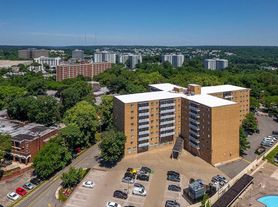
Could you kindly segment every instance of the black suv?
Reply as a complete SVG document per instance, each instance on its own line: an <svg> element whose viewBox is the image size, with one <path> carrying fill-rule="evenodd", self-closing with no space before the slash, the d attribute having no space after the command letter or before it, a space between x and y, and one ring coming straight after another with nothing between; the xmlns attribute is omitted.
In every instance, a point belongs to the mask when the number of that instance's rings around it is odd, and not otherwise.
<svg viewBox="0 0 278 207"><path fill-rule="evenodd" d="M181 191L181 187L176 185L169 185L168 188L169 192L170 191L180 192Z"/></svg>
<svg viewBox="0 0 278 207"><path fill-rule="evenodd" d="M127 199L128 195L126 192L120 190L116 190L115 192L114 190L113 197L123 199Z"/></svg>
<svg viewBox="0 0 278 207"><path fill-rule="evenodd" d="M135 177L136 175L129 172L126 172L124 175L124 177L129 177L135 179Z"/></svg>
<svg viewBox="0 0 278 207"><path fill-rule="evenodd" d="M39 185L41 181L39 178L33 178L30 180L30 184L31 183L35 185Z"/></svg>
<svg viewBox="0 0 278 207"><path fill-rule="evenodd" d="M142 174L150 174L151 173L151 169L147 167L143 166L143 168L142 166L139 172Z"/></svg>
<svg viewBox="0 0 278 207"><path fill-rule="evenodd" d="M167 174L167 176L172 175L180 177L180 174L178 172L174 171L168 171Z"/></svg>
<svg viewBox="0 0 278 207"><path fill-rule="evenodd" d="M167 175L167 180L175 182L180 182L180 177L178 175L170 174L171 175Z"/></svg>
<svg viewBox="0 0 278 207"><path fill-rule="evenodd" d="M177 202L173 200L167 200L165 204L165 207L180 207L180 204Z"/></svg>
<svg viewBox="0 0 278 207"><path fill-rule="evenodd" d="M149 176L144 174L140 174L138 175L137 176L137 180L148 181L149 181Z"/></svg>

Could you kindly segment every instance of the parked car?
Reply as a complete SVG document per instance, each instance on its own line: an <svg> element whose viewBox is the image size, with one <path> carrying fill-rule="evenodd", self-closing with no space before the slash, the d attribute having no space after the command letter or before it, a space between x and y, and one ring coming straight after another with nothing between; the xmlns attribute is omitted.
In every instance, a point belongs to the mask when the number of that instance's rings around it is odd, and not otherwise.
<svg viewBox="0 0 278 207"><path fill-rule="evenodd" d="M137 175L135 174L137 174L137 170L133 168L127 168L126 172L133 174Z"/></svg>
<svg viewBox="0 0 278 207"><path fill-rule="evenodd" d="M137 180L148 181L149 181L149 175L144 174L140 174L138 175L137 176Z"/></svg>
<svg viewBox="0 0 278 207"><path fill-rule="evenodd" d="M180 204L174 200L167 200L165 204L165 207L180 207Z"/></svg>
<svg viewBox="0 0 278 207"><path fill-rule="evenodd" d="M180 192L181 191L181 187L176 185L169 185L168 188L169 192L170 191Z"/></svg>
<svg viewBox="0 0 278 207"><path fill-rule="evenodd" d="M263 146L261 146L257 148L255 152L256 154L260 155L266 151L266 148Z"/></svg>
<svg viewBox="0 0 278 207"><path fill-rule="evenodd" d="M107 202L106 207L121 207L121 205L115 202Z"/></svg>
<svg viewBox="0 0 278 207"><path fill-rule="evenodd" d="M122 199L127 199L128 197L128 195L126 191L116 190L115 192L114 190L113 197L114 197Z"/></svg>
<svg viewBox="0 0 278 207"><path fill-rule="evenodd" d="M134 183L134 187L137 187L145 189L144 185L143 185L139 183Z"/></svg>
<svg viewBox="0 0 278 207"><path fill-rule="evenodd" d="M145 189L143 188L138 187L134 187L132 193L133 194L135 195L146 196L146 192L147 193Z"/></svg>
<svg viewBox="0 0 278 207"><path fill-rule="evenodd" d="M278 152L274 157L274 162L277 163L278 163Z"/></svg>
<svg viewBox="0 0 278 207"><path fill-rule="evenodd" d="M134 179L135 179L136 176L137 175L129 172L126 172L124 175L124 177L130 177Z"/></svg>
<svg viewBox="0 0 278 207"><path fill-rule="evenodd" d="M143 168L142 166L138 173L141 174L150 174L151 173L151 169L147 167L143 166Z"/></svg>
<svg viewBox="0 0 278 207"><path fill-rule="evenodd" d="M34 187L34 185L32 183L28 182L24 184L23 187L28 190L32 190Z"/></svg>
<svg viewBox="0 0 278 207"><path fill-rule="evenodd" d="M88 181L83 182L82 186L86 188L94 188L95 184L93 181L88 180Z"/></svg>
<svg viewBox="0 0 278 207"><path fill-rule="evenodd" d="M135 179L131 177L127 176L129 177L126 177L122 178L122 182L132 184L135 182Z"/></svg>
<svg viewBox="0 0 278 207"><path fill-rule="evenodd" d="M217 182L219 182L220 186L221 184L224 185L229 182L227 180L224 176L219 175L215 175L217 176L212 177L211 181L214 183Z"/></svg>
<svg viewBox="0 0 278 207"><path fill-rule="evenodd" d="M31 183L35 185L39 185L41 181L39 178L32 178L30 181Z"/></svg>
<svg viewBox="0 0 278 207"><path fill-rule="evenodd" d="M25 196L27 193L28 192L24 189L20 187L19 187L16 189L16 193L21 196Z"/></svg>
<svg viewBox="0 0 278 207"><path fill-rule="evenodd" d="M12 160L6 160L6 159L1 163L1 167L5 167L12 164Z"/></svg>
<svg viewBox="0 0 278 207"><path fill-rule="evenodd" d="M167 176L170 175L174 175L180 177L180 173L179 173L175 171L169 171L167 172Z"/></svg>
<svg viewBox="0 0 278 207"><path fill-rule="evenodd" d="M11 200L16 201L18 198L19 200L19 195L17 193L13 192L12 192L8 194L7 193L7 198Z"/></svg>
<svg viewBox="0 0 278 207"><path fill-rule="evenodd" d="M167 180L175 182L180 182L180 177L176 175L172 174L168 175L167 176Z"/></svg>

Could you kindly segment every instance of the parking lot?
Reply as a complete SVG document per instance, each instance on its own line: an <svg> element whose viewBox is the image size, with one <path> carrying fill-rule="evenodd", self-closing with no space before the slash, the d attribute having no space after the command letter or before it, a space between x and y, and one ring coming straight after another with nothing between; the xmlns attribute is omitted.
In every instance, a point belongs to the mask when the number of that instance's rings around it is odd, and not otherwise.
<svg viewBox="0 0 278 207"><path fill-rule="evenodd" d="M190 153L183 151L179 160L173 160L170 158L171 148L166 148L158 150L144 153L125 158L115 167L110 169L96 168L91 170L83 181L88 180L95 182L95 187L92 189L85 189L82 185L78 186L64 206L71 207L104 206L108 201L116 202L122 206L131 205L138 207L147 207L151 206L156 207L160 207L165 205L166 200L177 200L182 206L186 206L189 204L182 196L182 190L188 186L190 178L198 179L199 178L208 184L211 180L212 177L218 174L226 176L221 171L207 163L198 157L194 157ZM152 169L149 181L137 181L135 182L144 185L147 195L145 196L132 195L133 184L122 183L122 179L128 167L139 169L143 166L146 166ZM177 183L167 180L167 171L172 170L179 172L181 180ZM128 192L128 198L125 200L113 197L113 192L116 190L124 190L125 188ZM178 184L181 188L181 192L172 192L168 190L168 185L173 183Z"/></svg>
<svg viewBox="0 0 278 207"><path fill-rule="evenodd" d="M7 198L7 194L11 192L15 192L16 188L21 187L27 182L29 181L32 175L31 171L29 171L20 176L12 179L0 182L0 204L4 206L7 206L11 204L13 202Z"/></svg>

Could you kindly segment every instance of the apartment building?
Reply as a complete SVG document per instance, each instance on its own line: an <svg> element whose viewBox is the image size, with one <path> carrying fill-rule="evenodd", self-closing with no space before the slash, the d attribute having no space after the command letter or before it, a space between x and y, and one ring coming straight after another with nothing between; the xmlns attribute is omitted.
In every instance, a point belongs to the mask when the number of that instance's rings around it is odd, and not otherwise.
<svg viewBox="0 0 278 207"><path fill-rule="evenodd" d="M60 66L61 61L61 58L59 57L46 57L42 56L38 58L34 58L34 61L42 65L46 64L47 65L51 68L56 68L59 64Z"/></svg>
<svg viewBox="0 0 278 207"><path fill-rule="evenodd" d="M102 52L98 52L94 53L94 62L97 63L101 62L116 63L116 53L112 52L104 51L100 51Z"/></svg>
<svg viewBox="0 0 278 207"><path fill-rule="evenodd" d="M228 67L228 61L227 59L223 59L215 58L213 59L205 59L204 62L204 68L212 70L219 70L224 69Z"/></svg>
<svg viewBox="0 0 278 207"><path fill-rule="evenodd" d="M114 113L115 123L119 130L122 130L125 134L127 138L125 146L125 155L143 152L154 149L158 147L174 143L175 139L179 136L181 128L180 122L181 116L181 99L179 95L174 93L156 92L151 92L147 93L142 93L127 95L115 96L114 101Z"/></svg>
<svg viewBox="0 0 278 207"><path fill-rule="evenodd" d="M104 62L105 63L90 63L70 64L64 64L57 66L56 73L56 79L57 81L61 81L65 79L71 78L75 78L80 75L82 76L91 78L99 74L112 67L112 65L113 64Z"/></svg>
<svg viewBox="0 0 278 207"><path fill-rule="evenodd" d="M240 110L243 106L249 110L249 89L228 85L205 87L195 84L190 84L186 88L166 83L164 84L153 84L149 86L152 92L117 96L114 97L114 115L115 123L118 129L123 131L127 138L125 148L125 155L133 154L142 152L160 147L164 145L172 145L178 137L182 138L184 142L183 148L214 165L239 158L239 132L240 122L248 112ZM248 107L242 103L248 101Z"/></svg>
<svg viewBox="0 0 278 207"><path fill-rule="evenodd" d="M162 64L164 62L168 62L172 64L174 68L175 67L181 67L183 65L184 61L184 55L180 54L165 54L167 55L163 55L161 56L161 60Z"/></svg>

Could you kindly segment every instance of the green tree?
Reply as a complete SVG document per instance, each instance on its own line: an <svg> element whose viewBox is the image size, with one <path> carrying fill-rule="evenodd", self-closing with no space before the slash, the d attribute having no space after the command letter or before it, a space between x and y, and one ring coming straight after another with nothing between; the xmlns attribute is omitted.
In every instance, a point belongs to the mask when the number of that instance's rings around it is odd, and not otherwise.
<svg viewBox="0 0 278 207"><path fill-rule="evenodd" d="M101 142L99 145L101 152L101 156L105 162L115 163L119 161L123 157L124 153L125 139L126 139L124 134L121 132L119 132L114 130L110 130L102 133Z"/></svg>
<svg viewBox="0 0 278 207"><path fill-rule="evenodd" d="M10 102L16 98L20 97L26 94L26 90L24 88L13 86L0 86L0 109L2 109L6 107Z"/></svg>
<svg viewBox="0 0 278 207"><path fill-rule="evenodd" d="M33 96L41 95L45 95L46 93L47 87L46 82L42 79L35 79L28 83L27 88L28 91L30 95L35 95Z"/></svg>
<svg viewBox="0 0 278 207"><path fill-rule="evenodd" d="M101 124L102 126L102 130L106 130L104 129L112 127L113 123L113 96L103 96L102 98L102 102L100 106L98 108L98 112L100 119Z"/></svg>
<svg viewBox="0 0 278 207"><path fill-rule="evenodd" d="M86 138L85 140L83 136L82 138L81 132L79 128L76 124L70 123L70 124L65 127L66 128L61 129L59 135L62 139L64 143L69 150L73 152L76 147L81 147L86 146Z"/></svg>
<svg viewBox="0 0 278 207"><path fill-rule="evenodd" d="M250 109L254 110L258 108L259 108L260 104L259 100L258 99L254 97L250 97Z"/></svg>
<svg viewBox="0 0 278 207"><path fill-rule="evenodd" d="M201 207L211 207L210 201L209 200L209 196L205 193L201 202Z"/></svg>
<svg viewBox="0 0 278 207"><path fill-rule="evenodd" d="M86 145L88 145L95 142L95 134L96 130L99 125L99 122L97 116L95 107L91 104L85 101L81 101L67 111L66 110L64 121L65 124L74 124L79 127L80 131L81 131L81 135L86 141Z"/></svg>
<svg viewBox="0 0 278 207"><path fill-rule="evenodd" d="M70 167L69 171L67 173L63 173L61 177L63 187L66 188L74 187L81 181L83 174L83 169L81 168L75 169L77 168Z"/></svg>
<svg viewBox="0 0 278 207"><path fill-rule="evenodd" d="M248 139L244 131L243 127L240 127L239 135L240 137L239 136L240 146L240 153L241 155L244 154L245 151L250 148L250 144Z"/></svg>
<svg viewBox="0 0 278 207"><path fill-rule="evenodd" d="M258 126L257 125L257 120L255 116L254 117L254 113L249 113L249 115L248 113L242 123L242 126L245 131L248 131L254 133L256 130Z"/></svg>
<svg viewBox="0 0 278 207"><path fill-rule="evenodd" d="M34 159L33 163L35 171L39 178L46 179L53 175L56 172L64 168L71 160L71 155L67 148L54 142L49 142L42 148L34 158Z"/></svg>
<svg viewBox="0 0 278 207"><path fill-rule="evenodd" d="M12 148L11 142L12 144L11 137L11 136L7 134L0 133L0 163L2 159L3 159L6 152L10 152Z"/></svg>

